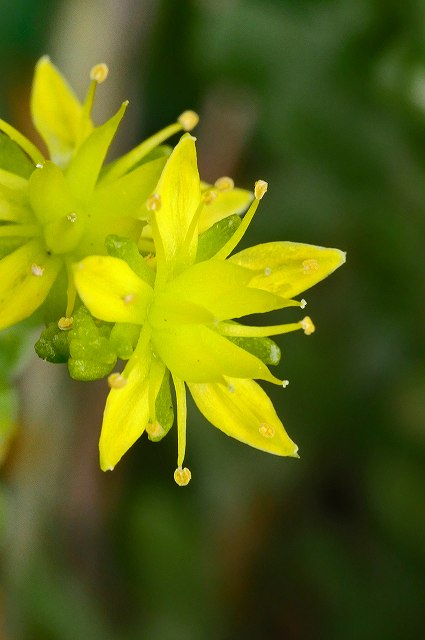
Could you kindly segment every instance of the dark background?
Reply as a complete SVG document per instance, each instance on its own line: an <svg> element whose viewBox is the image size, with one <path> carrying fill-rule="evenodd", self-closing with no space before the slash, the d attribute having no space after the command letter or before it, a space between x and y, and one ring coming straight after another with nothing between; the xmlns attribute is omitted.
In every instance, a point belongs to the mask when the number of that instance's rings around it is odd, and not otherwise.
<svg viewBox="0 0 425 640"><path fill-rule="evenodd" d="M269 389L288 432L300 447L300 461L275 458L232 441L190 411L187 461L194 478L186 490L175 486L172 476L176 454L176 430L157 446L142 438L111 475L99 472L97 447L105 383L86 385L68 381L62 368L33 360L19 377L21 402L20 427L3 466L0 496L2 569L0 637L9 640L263 640L397 640L423 637L425 626L425 370L424 366L425 192L425 3L418 0L144 0L0 1L0 115L34 138L29 118L28 98L34 64L39 56L48 52L83 98L91 65L104 60L110 66L110 78L98 91L96 117L107 118L126 97L131 102L115 151L121 151L170 122L187 107L198 110L202 121L196 132L202 177L209 181L230 173L239 185L250 189L257 178L269 180L269 191L247 235L246 244L282 239L336 247L348 251L348 264L305 296L318 331L309 338L293 333L280 340L284 356L278 372L292 382L285 392Z"/></svg>

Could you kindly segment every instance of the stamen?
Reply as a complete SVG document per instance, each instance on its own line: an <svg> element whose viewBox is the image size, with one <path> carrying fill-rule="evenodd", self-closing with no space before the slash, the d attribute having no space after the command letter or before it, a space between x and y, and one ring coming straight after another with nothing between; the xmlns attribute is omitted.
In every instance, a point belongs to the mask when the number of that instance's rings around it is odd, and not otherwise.
<svg viewBox="0 0 425 640"><path fill-rule="evenodd" d="M185 131L191 131L198 124L199 120L199 115L195 112L191 110L186 110L177 119L178 123L182 126Z"/></svg>
<svg viewBox="0 0 425 640"><path fill-rule="evenodd" d="M186 394L185 385L183 381L172 374L172 376L176 394L177 408L177 419L178 441L178 454L177 461L178 469L175 471L185 471L182 467L184 459L186 447L186 429L187 413ZM189 473L189 478L185 484L189 483L190 477L190 471ZM175 477L177 483L179 483Z"/></svg>
<svg viewBox="0 0 425 640"><path fill-rule="evenodd" d="M219 191L223 191L223 192L232 190L234 187L234 182L232 178L227 176L225 176L218 178L215 182L215 186Z"/></svg>
<svg viewBox="0 0 425 640"><path fill-rule="evenodd" d="M236 231L220 250L215 254L214 258L223 259L227 258L239 243L248 228L248 227L254 216L259 204L259 199L255 198L249 208Z"/></svg>
<svg viewBox="0 0 425 640"><path fill-rule="evenodd" d="M262 423L259 428L259 433L266 438L273 438L275 434L275 430L274 427L266 423Z"/></svg>
<svg viewBox="0 0 425 640"><path fill-rule="evenodd" d="M44 165L42 163L38 163L34 166L37 166L35 167L39 169L43 168Z"/></svg>
<svg viewBox="0 0 425 640"><path fill-rule="evenodd" d="M66 331L71 329L73 325L73 317L61 317L58 322L58 328L63 331Z"/></svg>
<svg viewBox="0 0 425 640"><path fill-rule="evenodd" d="M149 211L156 211L160 210L161 206L161 196L157 193L155 193L150 196L146 202L146 206Z"/></svg>
<svg viewBox="0 0 425 640"><path fill-rule="evenodd" d="M263 180L259 180L255 182L254 193L256 199L260 200L264 196L267 191L268 187L268 183Z"/></svg>
<svg viewBox="0 0 425 640"><path fill-rule="evenodd" d="M300 323L301 326L306 336L307 335L311 335L315 330L315 326L310 317L306 316Z"/></svg>
<svg viewBox="0 0 425 640"><path fill-rule="evenodd" d="M300 308L303 309L306 307L307 303L308 302L304 299L303 298L300 302Z"/></svg>
<svg viewBox="0 0 425 640"><path fill-rule="evenodd" d="M264 327L241 325L243 324L220 322L217 327L220 334L227 336L242 337L265 337L285 334L297 330L304 329L302 322L282 324L283 325L262 326Z"/></svg>
<svg viewBox="0 0 425 640"><path fill-rule="evenodd" d="M45 268L35 263L34 262L31 266L31 272L33 276L39 277L43 276L45 269Z"/></svg>
<svg viewBox="0 0 425 640"><path fill-rule="evenodd" d="M174 475L174 479L176 483L180 486L187 486L191 479L191 473L189 469L187 467L183 468L180 466L175 470Z"/></svg>
<svg viewBox="0 0 425 640"><path fill-rule="evenodd" d="M285 388L289 385L289 380L283 380L282 383L282 387Z"/></svg>
<svg viewBox="0 0 425 640"><path fill-rule="evenodd" d="M77 218L77 214L74 212L70 212L66 217L67 221L71 222L72 223L76 222Z"/></svg>
<svg viewBox="0 0 425 640"><path fill-rule="evenodd" d="M213 189L208 189L202 193L202 199L204 203L204 204L209 205L213 203L216 199L218 195L217 191Z"/></svg>
<svg viewBox="0 0 425 640"><path fill-rule="evenodd" d="M307 259L302 262L303 271L304 273L308 273L316 271L319 269L319 262L315 259Z"/></svg>
<svg viewBox="0 0 425 640"><path fill-rule="evenodd" d="M117 389L122 388L126 385L128 380L120 373L116 372L109 375L107 380L109 386L112 390L112 388Z"/></svg>
<svg viewBox="0 0 425 640"><path fill-rule="evenodd" d="M266 267L264 270L264 275L269 276L271 275L272 271L272 270L270 267Z"/></svg>
<svg viewBox="0 0 425 640"><path fill-rule="evenodd" d="M93 66L90 72L90 79L98 83L98 84L102 83L106 80L108 76L109 70L108 66L104 63L100 63L94 66Z"/></svg>

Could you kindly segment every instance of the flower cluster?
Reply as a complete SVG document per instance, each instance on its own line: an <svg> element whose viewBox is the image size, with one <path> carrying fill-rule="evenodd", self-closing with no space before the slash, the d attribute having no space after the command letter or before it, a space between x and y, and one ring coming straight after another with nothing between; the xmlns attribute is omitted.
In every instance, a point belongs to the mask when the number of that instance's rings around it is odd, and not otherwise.
<svg viewBox="0 0 425 640"><path fill-rule="evenodd" d="M197 114L188 110L174 123L107 165L104 160L128 104L124 103L106 123L95 127L90 116L97 85L107 77L107 67L99 64L91 70L91 82L84 103L80 103L49 58L41 58L36 68L31 104L33 120L50 153L48 160L30 141L3 120L0 125L0 330L27 318L44 319L46 327L36 345L38 355L53 362L67 362L71 377L85 381L108 375L109 391L100 440L100 462L103 470L112 469L145 430L152 441L162 440L174 422L173 392L175 396L178 437L177 468L173 477L180 486L188 484L192 474L184 465L186 442L186 387L203 415L222 432L261 450L283 456L297 456L297 448L287 434L268 397L255 379L286 386L287 382L274 376L268 366L280 363L280 349L271 337L299 329L309 336L315 329L309 316L295 323L253 327L240 318L292 306L305 307L305 301L293 299L343 264L345 256L340 250L289 242L271 242L234 253L267 189L267 183L259 179L253 193L235 188L231 178L219 178L213 186L200 182L194 137L186 132L173 149L161 144L174 133L191 130L197 123ZM128 361L123 370L114 371L117 361Z"/></svg>

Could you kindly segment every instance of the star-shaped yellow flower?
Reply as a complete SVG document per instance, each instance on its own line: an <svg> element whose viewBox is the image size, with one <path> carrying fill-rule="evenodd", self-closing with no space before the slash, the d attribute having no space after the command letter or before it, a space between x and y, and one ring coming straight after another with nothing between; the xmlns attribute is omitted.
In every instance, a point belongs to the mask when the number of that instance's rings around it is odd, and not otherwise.
<svg viewBox="0 0 425 640"><path fill-rule="evenodd" d="M254 380L259 379L286 386L287 382L275 377L252 347L261 345L265 337L302 329L307 334L314 332L314 325L308 317L296 323L265 327L250 326L233 321L249 315L295 306L304 307L305 301L297 301L292 298L322 279L345 262L345 254L338 250L286 242L276 242L256 246L230 256L245 232L268 185L263 180L256 183L254 201L238 228L228 240L207 259L198 262L198 225L209 197L202 194L196 159L195 140L190 134L185 134L169 158L155 190L148 201L151 231L156 251L156 270L150 278L143 279L134 273L126 262L112 256L91 256L74 265L75 282L79 295L93 316L105 321L141 325L139 343L122 373L110 376L111 390L107 399L100 441L100 459L102 470L112 469L124 454L146 429L151 440L160 439L167 430L161 422L168 383L170 371L177 402L178 454L175 480L180 485L188 484L192 473L183 466L186 446L186 384L199 409L210 422L228 435L259 449L282 456L297 456L297 447L288 436L267 395Z"/></svg>
<svg viewBox="0 0 425 640"><path fill-rule="evenodd" d="M0 121L0 330L26 318L42 305L53 285L64 273L62 289L58 292L67 300L63 306L62 328L69 328L75 299L75 291L70 264L85 256L105 252L105 237L110 234L117 234L138 241L148 213L145 202L157 183L170 150L159 145L170 136L182 130L191 130L199 118L193 111L186 111L171 125L149 138L115 161L103 166L107 152L127 107L127 102L123 103L116 114L102 125L95 127L90 117L97 85L105 80L108 72L105 64L96 65L91 71L91 81L85 101L80 103L62 76L46 56L36 66L31 102L31 110L34 123L49 150L49 160L23 135L6 122ZM247 208L252 195L243 190L233 190L231 194L222 193L204 221L206 228L222 217Z"/></svg>

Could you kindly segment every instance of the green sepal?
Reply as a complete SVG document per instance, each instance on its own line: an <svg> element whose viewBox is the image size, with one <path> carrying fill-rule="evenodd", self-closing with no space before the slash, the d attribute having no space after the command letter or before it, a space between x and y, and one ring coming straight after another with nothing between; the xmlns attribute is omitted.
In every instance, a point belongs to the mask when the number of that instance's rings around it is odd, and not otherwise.
<svg viewBox="0 0 425 640"><path fill-rule="evenodd" d="M157 396L155 405L156 417L164 432L157 436L151 436L148 432L148 438L153 442L157 442L163 439L167 434L174 422L174 411L171 393L169 375L169 371L166 370Z"/></svg>
<svg viewBox="0 0 425 640"><path fill-rule="evenodd" d="M34 163L26 154L19 145L6 135L0 132L0 168L27 179L35 169Z"/></svg>
<svg viewBox="0 0 425 640"><path fill-rule="evenodd" d="M226 336L231 342L260 359L265 365L278 365L281 359L281 349L273 340L267 337L235 337Z"/></svg>
<svg viewBox="0 0 425 640"><path fill-rule="evenodd" d="M148 265L146 261L139 252L137 245L135 242L126 238L115 235L108 235L105 242L106 249L109 255L124 260L139 277L151 286L153 286L155 279L155 273Z"/></svg>
<svg viewBox="0 0 425 640"><path fill-rule="evenodd" d="M69 358L69 346L68 333L59 329L57 323L58 322L51 322L42 332L34 347L37 354L41 359L54 363L66 363Z"/></svg>
<svg viewBox="0 0 425 640"><path fill-rule="evenodd" d="M128 323L116 323L111 330L109 341L111 346L114 350L118 358L124 360L128 360L132 355L137 344L140 333L140 326Z"/></svg>
<svg viewBox="0 0 425 640"><path fill-rule="evenodd" d="M196 262L201 262L212 258L226 243L233 235L239 226L241 222L240 216L235 214L227 217L219 221L199 236L197 252L196 258Z"/></svg>

